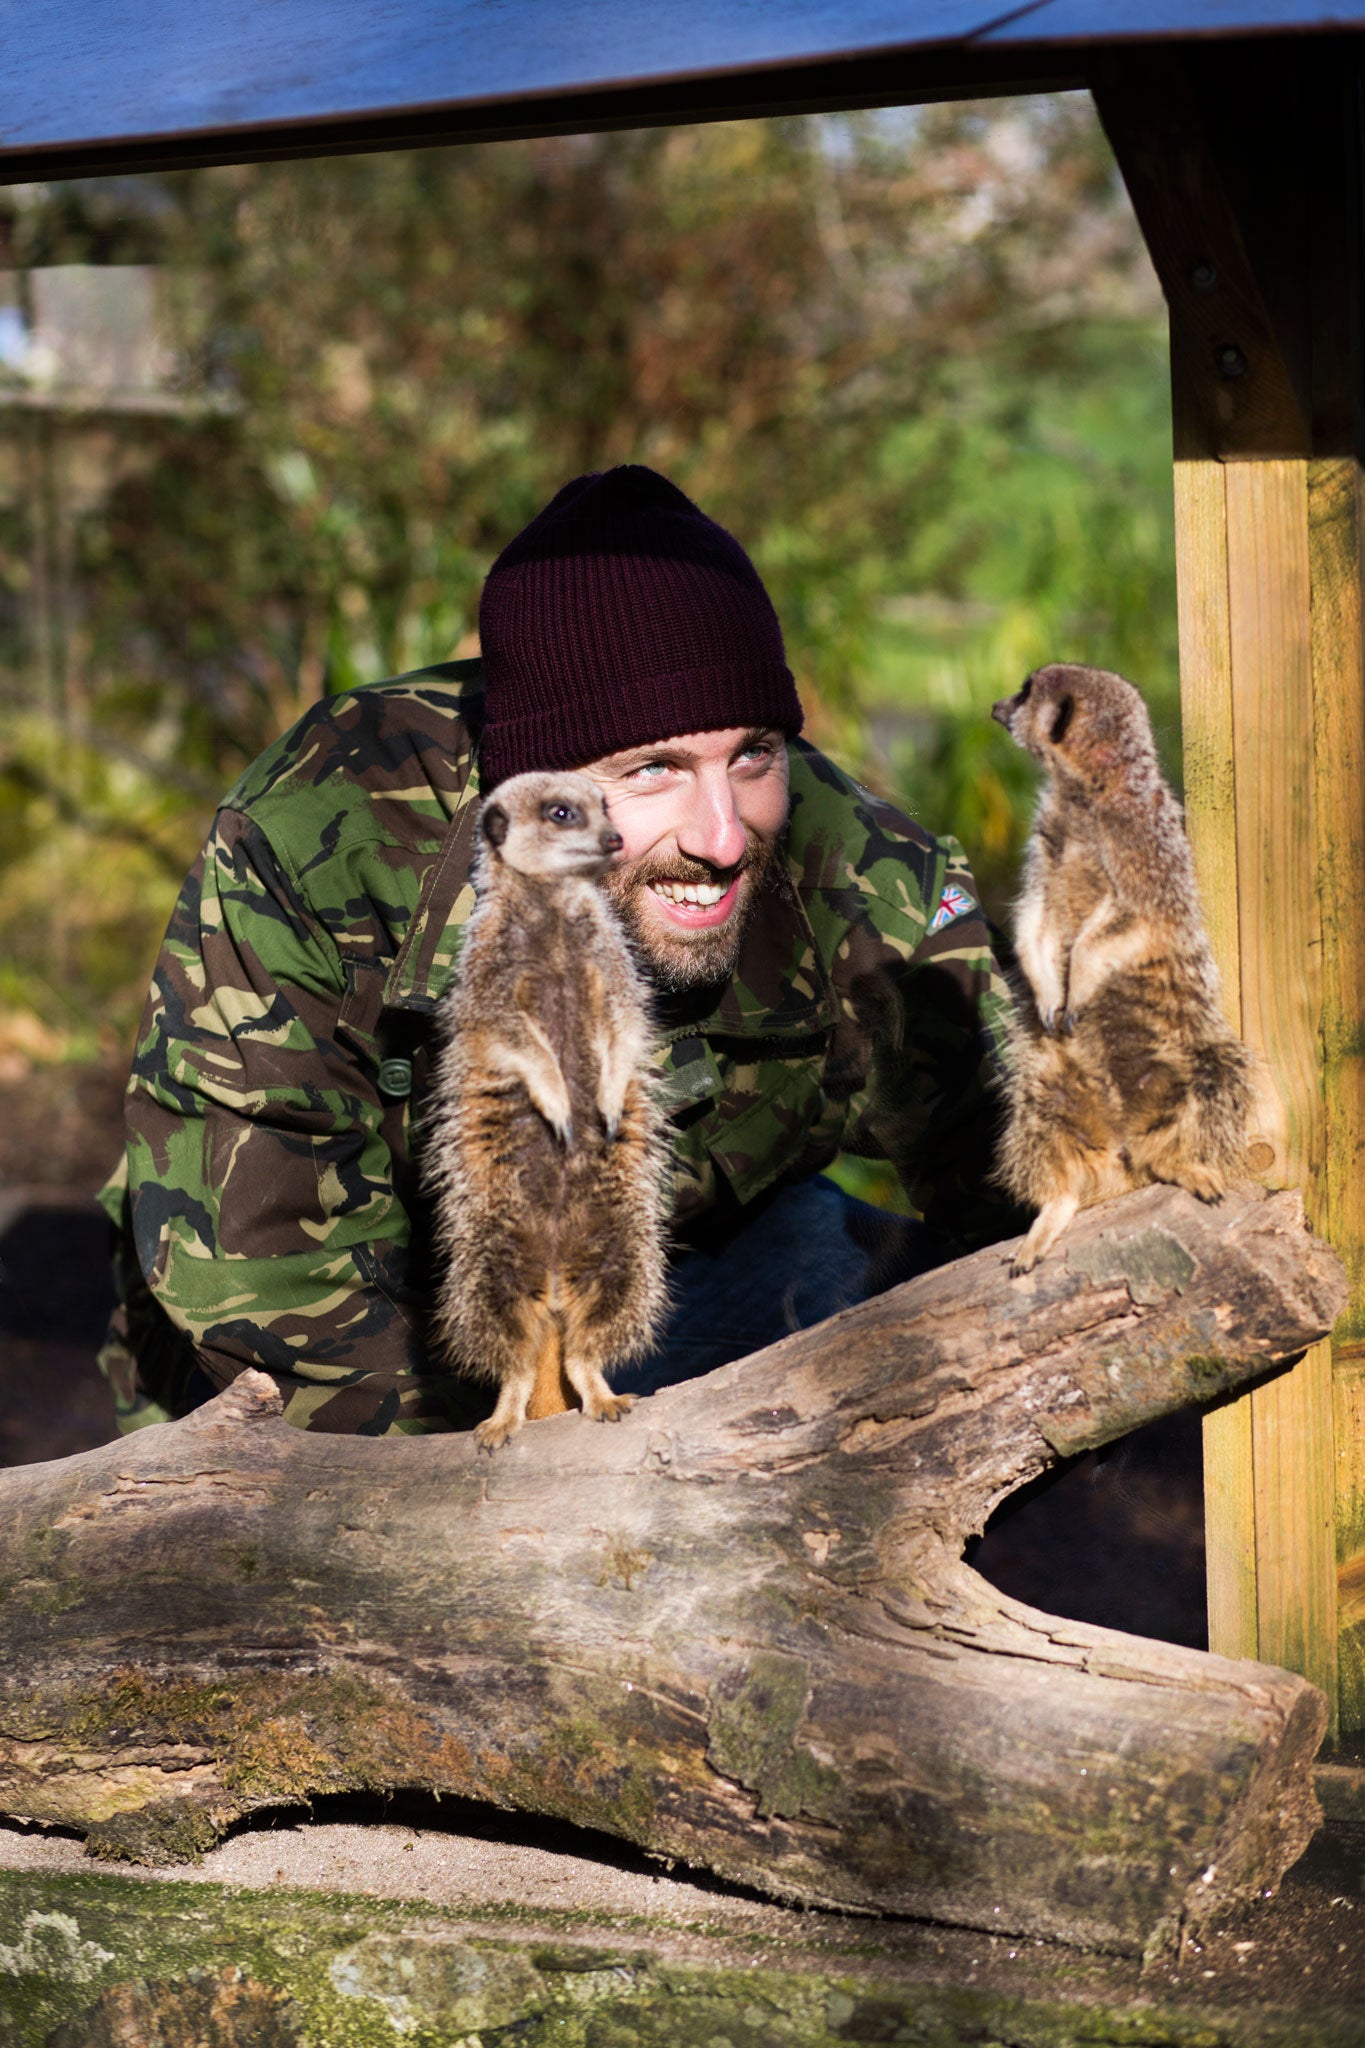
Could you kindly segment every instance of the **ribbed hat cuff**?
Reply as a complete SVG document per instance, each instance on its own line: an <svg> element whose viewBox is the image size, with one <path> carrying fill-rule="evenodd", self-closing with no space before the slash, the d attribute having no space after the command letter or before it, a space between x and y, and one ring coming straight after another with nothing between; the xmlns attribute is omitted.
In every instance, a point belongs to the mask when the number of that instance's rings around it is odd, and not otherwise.
<svg viewBox="0 0 1365 2048"><path fill-rule="evenodd" d="M575 697L511 719L490 718L485 724L480 747L480 784L485 791L514 774L534 769L574 768L611 754L690 733L772 725L792 735L800 731L804 716L790 669L759 668L727 663L632 680L624 684L598 683ZM639 691L639 704L630 702Z"/></svg>

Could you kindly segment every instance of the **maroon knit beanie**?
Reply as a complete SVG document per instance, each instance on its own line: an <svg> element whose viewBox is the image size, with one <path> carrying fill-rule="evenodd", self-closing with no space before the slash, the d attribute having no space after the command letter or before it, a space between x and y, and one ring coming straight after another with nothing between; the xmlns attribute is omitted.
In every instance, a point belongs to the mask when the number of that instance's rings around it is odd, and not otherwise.
<svg viewBox="0 0 1365 2048"><path fill-rule="evenodd" d="M758 725L799 732L803 715L773 606L753 565L738 543L665 478L644 466L629 465L576 478L505 548L490 569L481 598L479 619L485 699L480 781L485 790L521 770L577 767L609 753L687 733Z"/></svg>

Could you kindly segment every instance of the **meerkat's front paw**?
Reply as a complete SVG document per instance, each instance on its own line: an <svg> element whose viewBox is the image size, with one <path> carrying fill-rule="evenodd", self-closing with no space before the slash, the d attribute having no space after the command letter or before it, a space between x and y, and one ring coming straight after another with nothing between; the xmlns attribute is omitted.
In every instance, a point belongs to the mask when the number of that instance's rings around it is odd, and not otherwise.
<svg viewBox="0 0 1365 2048"><path fill-rule="evenodd" d="M1011 1278L1019 1278L1031 1272L1037 1262L1037 1253L1030 1251L1025 1240L1007 1259Z"/></svg>
<svg viewBox="0 0 1365 2048"><path fill-rule="evenodd" d="M1219 1202L1226 1191L1226 1185L1221 1175L1211 1169L1193 1164L1182 1172L1178 1183L1202 1201L1212 1204Z"/></svg>

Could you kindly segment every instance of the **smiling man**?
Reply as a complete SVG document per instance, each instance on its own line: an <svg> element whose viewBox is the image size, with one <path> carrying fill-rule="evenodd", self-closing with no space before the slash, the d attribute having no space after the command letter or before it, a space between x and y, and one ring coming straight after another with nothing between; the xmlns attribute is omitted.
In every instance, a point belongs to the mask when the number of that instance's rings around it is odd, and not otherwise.
<svg viewBox="0 0 1365 2048"><path fill-rule="evenodd" d="M104 1194L117 1231L121 1299L103 1357L126 1429L186 1410L253 1364L277 1376L289 1421L315 1429L368 1433L466 1427L484 1413L486 1391L435 1370L427 1353L429 1232L419 1173L432 1013L459 968L479 801L524 768L582 767L600 785L624 846L605 882L654 986L672 1135L673 1311L657 1352L618 1385L642 1392L743 1355L900 1276L1018 1227L987 1181L1007 996L962 852L875 799L808 743L774 608L742 547L661 476L629 467L573 480L503 552L490 570L480 607L481 656L327 699L266 753L229 795L177 905L154 979L129 1086L126 1167ZM841 1149L891 1159L925 1224L892 1228L822 1174Z"/></svg>

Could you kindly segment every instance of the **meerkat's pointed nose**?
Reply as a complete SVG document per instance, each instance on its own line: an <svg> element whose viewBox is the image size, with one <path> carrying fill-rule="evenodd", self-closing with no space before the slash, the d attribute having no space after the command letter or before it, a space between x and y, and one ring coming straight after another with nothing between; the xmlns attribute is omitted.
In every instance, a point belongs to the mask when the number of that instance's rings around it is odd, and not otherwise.
<svg viewBox="0 0 1365 2048"><path fill-rule="evenodd" d="M623 849L624 841L623 836L613 828L602 833L600 845L604 853L614 855Z"/></svg>
<svg viewBox="0 0 1365 2048"><path fill-rule="evenodd" d="M1011 711L1014 703L1013 699L997 700L992 706L991 713L992 718L1007 728L1009 727Z"/></svg>

